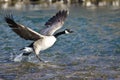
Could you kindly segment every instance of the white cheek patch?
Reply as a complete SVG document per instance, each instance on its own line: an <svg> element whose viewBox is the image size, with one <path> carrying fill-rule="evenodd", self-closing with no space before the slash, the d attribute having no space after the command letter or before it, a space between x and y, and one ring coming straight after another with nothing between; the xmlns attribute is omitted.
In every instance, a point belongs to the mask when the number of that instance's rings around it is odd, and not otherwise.
<svg viewBox="0 0 120 80"><path fill-rule="evenodd" d="M69 33L66 29L65 32L66 34L70 34Z"/></svg>

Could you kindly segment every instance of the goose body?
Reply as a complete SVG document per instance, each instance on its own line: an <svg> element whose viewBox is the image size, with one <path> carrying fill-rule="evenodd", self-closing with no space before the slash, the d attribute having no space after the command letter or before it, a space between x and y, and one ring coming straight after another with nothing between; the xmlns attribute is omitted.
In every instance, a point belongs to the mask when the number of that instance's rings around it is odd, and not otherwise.
<svg viewBox="0 0 120 80"><path fill-rule="evenodd" d="M38 51L36 54L39 54L39 51L41 51L45 50L53 46L57 39L53 36L46 36L42 39L40 39L34 42L34 43L31 47L29 46L22 49L25 53L29 53L27 52L31 53L29 52L34 52L33 47L35 48L39 48L37 49Z"/></svg>
<svg viewBox="0 0 120 80"><path fill-rule="evenodd" d="M41 30L41 33L39 33L29 28L15 22L12 15L9 15L5 16L5 20L8 24L9 27L17 34L22 38L26 39L27 40L32 40L33 42L33 43L26 47L22 49L23 53L19 55L21 55L21 56L25 55L25 56L30 54L30 53L34 52L37 58L41 61L42 61L38 55L39 55L40 51L46 50L47 49L54 45L55 41L56 43L57 38L59 35L71 33L71 32L73 32L68 29L65 30L55 34L54 35L55 31L56 31L62 27L66 18L68 14L68 11L64 10L62 11L60 11L56 13L56 15L49 19L45 24L45 26L48 28ZM14 59L17 60L17 57Z"/></svg>
<svg viewBox="0 0 120 80"><path fill-rule="evenodd" d="M35 46L33 47L38 49L35 50L36 54L39 54L39 51L42 51L47 49L54 45L55 41L56 43L56 38L53 36L46 36L42 39L40 39L34 42L33 46Z"/></svg>

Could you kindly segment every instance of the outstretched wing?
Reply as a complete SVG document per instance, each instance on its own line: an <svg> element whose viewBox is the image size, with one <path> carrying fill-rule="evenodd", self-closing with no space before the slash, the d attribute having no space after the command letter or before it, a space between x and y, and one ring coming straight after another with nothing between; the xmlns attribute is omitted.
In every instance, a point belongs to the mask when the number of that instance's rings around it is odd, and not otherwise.
<svg viewBox="0 0 120 80"><path fill-rule="evenodd" d="M49 36L54 34L54 32L61 28L63 25L66 18L68 14L68 11L66 10L62 10L64 11L60 11L56 13L56 15L49 19L45 24L46 27L47 25L47 28L42 30L41 33L41 34Z"/></svg>
<svg viewBox="0 0 120 80"><path fill-rule="evenodd" d="M7 22L9 27L17 34L22 38L26 39L27 40L37 40L43 37L44 36L40 34L27 27L24 26L15 22L12 15L6 15L5 18L6 23Z"/></svg>

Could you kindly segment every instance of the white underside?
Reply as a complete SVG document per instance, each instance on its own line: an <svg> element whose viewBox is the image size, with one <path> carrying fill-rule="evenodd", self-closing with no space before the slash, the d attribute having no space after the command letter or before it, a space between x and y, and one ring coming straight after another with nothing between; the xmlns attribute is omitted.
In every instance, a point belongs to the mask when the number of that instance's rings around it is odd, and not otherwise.
<svg viewBox="0 0 120 80"><path fill-rule="evenodd" d="M53 36L49 36L48 38L48 36L44 38L40 44L40 48L41 50L39 51L45 50L49 48L54 45L55 41L56 43L56 38Z"/></svg>
<svg viewBox="0 0 120 80"><path fill-rule="evenodd" d="M55 42L56 42L56 38L53 36L45 36L44 38L39 40L35 41L34 46L35 53L38 55L40 51L46 50L47 49L51 47L51 45L52 47Z"/></svg>

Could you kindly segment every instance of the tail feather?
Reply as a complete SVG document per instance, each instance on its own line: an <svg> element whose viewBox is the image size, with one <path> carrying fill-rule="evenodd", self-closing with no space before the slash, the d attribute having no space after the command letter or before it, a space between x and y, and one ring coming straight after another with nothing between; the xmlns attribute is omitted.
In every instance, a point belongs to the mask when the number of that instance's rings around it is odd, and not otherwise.
<svg viewBox="0 0 120 80"><path fill-rule="evenodd" d="M33 52L33 48L31 47L25 47L19 50L23 51L25 53L29 53Z"/></svg>
<svg viewBox="0 0 120 80"><path fill-rule="evenodd" d="M28 53L23 53L23 56L28 56L32 53L30 52Z"/></svg>

